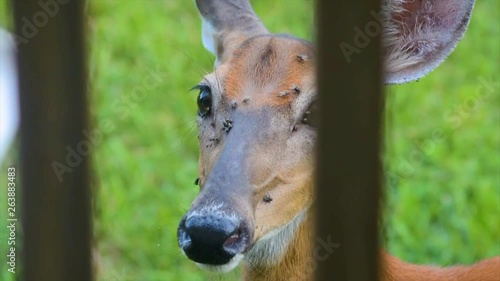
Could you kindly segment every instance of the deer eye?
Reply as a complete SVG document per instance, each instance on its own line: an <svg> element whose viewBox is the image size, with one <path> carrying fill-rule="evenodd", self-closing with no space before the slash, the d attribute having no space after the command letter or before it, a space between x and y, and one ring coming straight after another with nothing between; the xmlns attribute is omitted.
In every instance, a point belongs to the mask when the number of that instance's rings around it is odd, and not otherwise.
<svg viewBox="0 0 500 281"><path fill-rule="evenodd" d="M314 128L318 126L319 122L319 110L318 106L316 102L313 102L304 114L301 121L302 121L302 123Z"/></svg>
<svg viewBox="0 0 500 281"><path fill-rule="evenodd" d="M209 87L204 85L201 85L197 88L199 88L200 92L197 99L198 110L198 114L203 118L209 115L211 111L212 103L212 95L211 91Z"/></svg>

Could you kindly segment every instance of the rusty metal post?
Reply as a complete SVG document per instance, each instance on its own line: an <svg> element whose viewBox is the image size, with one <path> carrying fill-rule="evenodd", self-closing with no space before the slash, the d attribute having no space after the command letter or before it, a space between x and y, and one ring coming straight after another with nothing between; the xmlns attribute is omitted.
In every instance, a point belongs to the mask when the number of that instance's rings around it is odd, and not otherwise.
<svg viewBox="0 0 500 281"><path fill-rule="evenodd" d="M87 143L82 131L88 128L85 43L84 36L84 0L25 1L16 0L12 2L14 10L15 33L18 46L18 55L21 115L21 164L18 174L21 184L23 241L22 270L21 280L53 281L84 280L92 280L90 243L91 239L90 191L89 184L89 154L92 149Z"/></svg>
<svg viewBox="0 0 500 281"><path fill-rule="evenodd" d="M341 245L324 261L318 262L317 280L377 280L378 272L378 220L382 166L380 153L382 138L382 113L383 107L380 44L381 23L378 18L380 0L357 0L341 1L317 0L319 67L318 79L320 100L321 124L319 131L318 151L317 188L318 215L316 236L323 238L331 236L331 241Z"/></svg>

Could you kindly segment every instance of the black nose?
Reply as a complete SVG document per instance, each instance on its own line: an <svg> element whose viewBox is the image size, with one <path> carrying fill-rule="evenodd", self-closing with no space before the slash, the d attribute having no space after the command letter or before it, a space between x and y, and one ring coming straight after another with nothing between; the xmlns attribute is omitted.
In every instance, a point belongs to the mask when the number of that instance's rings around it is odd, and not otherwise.
<svg viewBox="0 0 500 281"><path fill-rule="evenodd" d="M195 215L182 220L179 226L178 233L179 244L189 258L194 261L199 263L215 265L220 265L228 263L236 254L243 252L248 244L249 238L249 232L243 221L233 217L210 215Z"/></svg>

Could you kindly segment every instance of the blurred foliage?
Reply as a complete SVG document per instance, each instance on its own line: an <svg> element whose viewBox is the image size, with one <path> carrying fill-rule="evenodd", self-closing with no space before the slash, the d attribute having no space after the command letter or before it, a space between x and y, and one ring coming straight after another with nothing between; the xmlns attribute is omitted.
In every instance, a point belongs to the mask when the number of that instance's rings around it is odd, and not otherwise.
<svg viewBox="0 0 500 281"><path fill-rule="evenodd" d="M197 175L196 93L187 91L212 69L214 59L201 45L201 22L193 1L173 0L130 1L94 0L88 4L89 58L92 121L97 142L93 159L94 166L96 261L98 265L98 280L239 280L237 271L222 275L204 272L183 256L177 246L176 233L177 225L199 190L193 183ZM417 83L387 87L386 145L384 158L387 170L386 199L384 207L384 241L391 252L406 261L446 265L457 263L471 263L479 259L500 254L500 155L499 72L500 46L499 1L485 0L477 3L469 30L455 51L442 66ZM307 39L313 39L313 1L284 0L278 1L254 0L253 6L271 32L288 33ZM0 26L10 27L6 3L0 2ZM13 280L2 262L0 280ZM4 196L2 192L0 219L5 221ZM130 98L135 94L141 97L136 103ZM0 239L6 241L3 229Z"/></svg>

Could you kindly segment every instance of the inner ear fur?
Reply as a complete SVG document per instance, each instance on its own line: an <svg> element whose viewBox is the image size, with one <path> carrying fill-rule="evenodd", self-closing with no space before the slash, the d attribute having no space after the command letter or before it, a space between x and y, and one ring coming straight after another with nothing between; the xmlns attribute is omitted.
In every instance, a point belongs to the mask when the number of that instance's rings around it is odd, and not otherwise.
<svg viewBox="0 0 500 281"><path fill-rule="evenodd" d="M387 84L398 84L417 80L436 68L451 53L466 31L471 15L475 0L384 0L382 11L384 22L384 33L385 69L386 76L385 80Z"/></svg>

